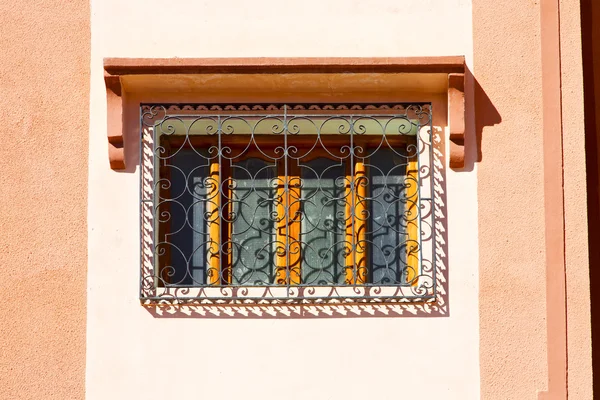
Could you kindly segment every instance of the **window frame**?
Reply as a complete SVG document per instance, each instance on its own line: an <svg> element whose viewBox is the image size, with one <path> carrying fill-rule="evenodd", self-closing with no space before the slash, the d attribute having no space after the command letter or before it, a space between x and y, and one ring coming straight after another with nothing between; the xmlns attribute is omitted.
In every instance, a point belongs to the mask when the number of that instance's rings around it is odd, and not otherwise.
<svg viewBox="0 0 600 400"><path fill-rule="evenodd" d="M271 300L286 301L304 301L308 299L307 301L319 301L322 299L341 299L354 298L379 301L393 298L408 301L419 301L428 300L435 297L435 292L428 294L416 293L415 296L398 296L382 294L377 294L369 295L365 294L361 296L353 296L352 293L337 293L339 288L337 285L332 285L334 290L327 295L314 296L314 298L310 296L306 297L299 294L294 296L276 294L268 296ZM239 296L236 292L246 287L235 288L234 287L230 295L220 296L210 299L233 300L242 300L242 301L250 299L256 300L258 298L246 296ZM421 168L418 163L419 163L418 159L415 164L407 166L406 175L405 175L407 179L418 179L418 172ZM418 257L411 256L412 253L420 251L421 247L420 245L416 245L415 250L407 251L407 260L411 258L416 259L417 265L421 259ZM365 287L364 282L355 282L360 280L356 279L352 286L346 286L349 287ZM408 234L410 235L415 235L415 232L419 230L418 224L411 228L413 233ZM194 296L188 298L197 300L201 299L201 296L194 295ZM433 121L430 114L429 128L431 129ZM415 279L415 283L410 286L418 287L418 280ZM307 289L314 289L311 287L303 287L302 293ZM417 197L419 192L419 188L415 187ZM353 239L353 243L360 242L360 240ZM430 160L428 167L432 167L432 163ZM352 277L354 278L358 278L358 273ZM354 257L355 253L351 253L349 256ZM286 264L284 269L288 270L289 269ZM277 263L277 268L283 267L278 264ZM330 295L336 291L336 295L332 296L332 295ZM419 196L416 202L420 202ZM435 265L435 259L431 262ZM200 288L199 292L202 292L202 288ZM351 182L355 182L353 178ZM339 114L342 115L343 111ZM180 290L182 287L178 287Z"/></svg>

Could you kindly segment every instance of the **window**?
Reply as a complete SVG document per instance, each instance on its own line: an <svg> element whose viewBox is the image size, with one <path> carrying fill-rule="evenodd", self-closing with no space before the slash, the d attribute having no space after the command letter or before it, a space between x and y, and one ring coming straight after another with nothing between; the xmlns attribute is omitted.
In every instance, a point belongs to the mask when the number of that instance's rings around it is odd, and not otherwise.
<svg viewBox="0 0 600 400"><path fill-rule="evenodd" d="M347 299L424 299L434 295L434 209L432 181L431 104L324 104L142 105L141 115L142 298L174 297L190 299L295 300Z"/></svg>

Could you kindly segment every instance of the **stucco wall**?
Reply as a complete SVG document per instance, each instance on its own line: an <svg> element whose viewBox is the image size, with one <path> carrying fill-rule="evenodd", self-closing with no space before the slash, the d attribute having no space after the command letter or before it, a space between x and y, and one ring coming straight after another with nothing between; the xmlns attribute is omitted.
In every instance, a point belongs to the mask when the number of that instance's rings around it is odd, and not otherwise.
<svg viewBox="0 0 600 400"><path fill-rule="evenodd" d="M50 0L35 2L18 0L0 3L0 118L3 126L3 143L0 148L0 259L2 304L0 308L0 399L84 399L87 247L87 203L90 37L89 3L85 1L60 1Z"/></svg>
<svg viewBox="0 0 600 400"><path fill-rule="evenodd" d="M0 118L8 129L0 154L4 180L0 181L0 291L6 296L0 311L0 398L84 398L97 399L190 397L196 392L207 398L439 398L532 399L548 388L551 344L547 330L547 308L548 216L544 207L553 191L544 186L544 109L540 1L438 0L416 2L280 1L201 3L190 0L168 6L158 1L93 1L89 3L45 1L35 3L18 1L0 4ZM447 171L450 316L433 318L378 317L332 318L226 318L216 315L162 318L141 307L137 298L139 253L138 172L134 161L126 172L114 172L108 166L102 57L321 57L432 56L464 54L475 79L468 82L467 127L477 133L467 138L467 166L464 172ZM578 0L555 0L560 9L562 127L564 154L564 210L567 319L568 381L571 398L591 398L591 373L581 77ZM88 311L86 321L86 266Z"/></svg>
<svg viewBox="0 0 600 400"><path fill-rule="evenodd" d="M540 4L503 1L474 0L473 7L474 52L474 74L481 88L477 102L476 116L480 138L480 159L478 172L479 204L481 370L483 398L499 398L534 399L537 391L547 388L545 253L544 177L543 162L542 95L540 24Z"/></svg>
<svg viewBox="0 0 600 400"><path fill-rule="evenodd" d="M474 70L479 88L476 92L477 140L480 144L478 180L480 270L481 392L483 398L534 399L537 392L549 391L546 398L564 398L568 382L569 398L591 399L591 354L585 190L585 161L579 2L546 0L526 2L473 0ZM551 321L565 327L547 330ZM561 281L566 284L565 292L560 291Z"/></svg>
<svg viewBox="0 0 600 400"><path fill-rule="evenodd" d="M176 7L165 7L158 1L134 1L123 4L113 1L93 1L89 207L89 255L87 364L87 393L89 399L181 397L200 392L206 398L390 399L419 397L471 399L479 396L477 239L477 173L457 173L447 169L450 278L450 317L435 318L253 318L158 318L140 306L137 297L139 250L138 171L134 164L127 172L114 172L109 168L106 150L106 108L102 72L102 57L292 57L465 55L471 60L471 7L468 1L430 1L400 5L396 1L352 2L338 0L291 2L268 1L201 4L187 0Z"/></svg>
<svg viewBox="0 0 600 400"><path fill-rule="evenodd" d="M565 239L567 295L568 381L569 397L579 399L593 398L592 385L591 328L590 289L590 269L592 265L588 257L588 246L595 246L595 242L588 243L587 226L586 176L584 159L585 155L585 135L590 134L584 131L584 109L583 105L584 93L583 80L580 2L576 0L560 0L561 67L563 134L564 167L565 229Z"/></svg>

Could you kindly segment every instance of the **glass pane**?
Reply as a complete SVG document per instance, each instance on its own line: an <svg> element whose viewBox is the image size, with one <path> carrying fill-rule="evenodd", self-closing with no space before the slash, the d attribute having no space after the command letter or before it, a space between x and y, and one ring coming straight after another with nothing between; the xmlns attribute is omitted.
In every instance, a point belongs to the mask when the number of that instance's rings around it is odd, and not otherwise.
<svg viewBox="0 0 600 400"><path fill-rule="evenodd" d="M168 228L163 247L168 253L166 265L167 269L162 274L163 278L167 280L169 285L194 285L206 283L207 262L206 258L208 237L207 232L207 223L205 218L207 195L212 189L213 184L209 178L208 160L196 152L190 149L181 149L170 159L170 163L166 168L168 172L170 187L168 198L163 200L156 213L168 212ZM157 249L160 253L161 246Z"/></svg>
<svg viewBox="0 0 600 400"><path fill-rule="evenodd" d="M405 176L407 160L388 149L380 149L375 156L371 158L368 165L370 173L371 185L370 207L371 219L370 239L372 243L371 250L371 282L375 284L393 284L406 283L406 243L407 237L404 213L406 206Z"/></svg>
<svg viewBox="0 0 600 400"><path fill-rule="evenodd" d="M233 186L232 193L233 212L232 219L232 266L233 284L240 285L259 285L274 283L275 246L274 229L276 216L274 214L274 199L276 190L276 169L275 165L257 158L249 158L232 165Z"/></svg>
<svg viewBox="0 0 600 400"><path fill-rule="evenodd" d="M311 285L343 284L344 280L345 252L345 196L347 182L346 177L345 166L338 161L326 158L317 158L301 164L303 218L301 227L302 257L302 284Z"/></svg>

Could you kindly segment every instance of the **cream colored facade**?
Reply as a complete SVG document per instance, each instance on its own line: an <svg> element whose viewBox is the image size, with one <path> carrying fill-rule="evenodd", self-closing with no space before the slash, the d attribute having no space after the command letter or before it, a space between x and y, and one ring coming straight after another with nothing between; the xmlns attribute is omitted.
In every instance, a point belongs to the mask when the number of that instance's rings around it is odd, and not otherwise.
<svg viewBox="0 0 600 400"><path fill-rule="evenodd" d="M0 31L3 47L16 49L0 56L0 65L12 73L0 73L0 87L7 95L0 105L3 117L26 137L0 152L0 162L10 180L0 185L0 224L6 234L0 240L0 260L7 273L0 285L6 296L23 296L0 312L1 328L0 398L159 399L163 398L258 399L508 399L565 398L592 399L592 367L585 159L580 13L578 1L430 0L417 2L320 0L240 2L181 2L95 0L73 8L71 24L49 9L58 7L58 2L46 1L41 8L6 11L10 21ZM409 311L381 313L349 307L328 313L311 307L300 316L261 306L245 311L210 306L181 311L141 307L139 299L139 166L135 152L127 153L125 171L111 170L107 153L107 96L104 78L104 58L419 57L464 55L466 62L466 168L450 169L446 94L431 95L441 113L439 126L445 140L448 314L414 318ZM139 135L135 120L140 101L196 98L188 93L132 92L124 85L125 143ZM559 108L552 114L552 59L560 65ZM53 218L32 219L30 211L47 198ZM552 156L564 167L564 190L553 183ZM56 191L37 193L32 187L42 170L45 188L59 182ZM552 148L549 126L558 127L562 149ZM44 23L56 29L33 36L23 26L41 27ZM560 7L560 31L552 29L553 6ZM564 248L564 264L554 256L555 243ZM36 60L30 49L47 54L48 64ZM26 259L32 266L29 273L16 273ZM549 266L562 264L564 289L561 293L560 271ZM554 242L558 219L565 233ZM550 301L562 296L565 312ZM552 58L552 47L561 45L557 58ZM18 102L22 93L33 108ZM37 100L34 94L39 86L45 89ZM548 120L550 114L558 117L558 125ZM30 67L30 77L18 71ZM555 203L564 207L553 215ZM50 120L38 116L41 109Z"/></svg>
<svg viewBox="0 0 600 400"><path fill-rule="evenodd" d="M479 397L477 253L469 250L477 240L477 213L476 174L447 173L448 186L457 190L447 196L455 220L450 222L451 257L461 268L451 268L450 318L357 317L348 318L297 318L228 318L224 313L180 319L158 318L139 305L135 288L139 278L136 266L139 261L138 170L117 174L109 168L105 152L90 151L88 312L86 390L89 399L105 399L121 392L125 398L201 397L225 399L244 398L282 399L348 399L371 398L382 399L415 398L425 391L438 399L450 394L462 399ZM227 9L194 2L179 5L187 12L172 8L162 11L160 21L151 22L160 3L133 6L136 12L113 15L110 2L92 3L92 77L90 149L106 148L106 99L102 77L104 57L344 57L434 56L464 54L471 58L470 4L460 1L435 3L444 9L432 15L430 9L419 4L404 8L390 0L375 7L370 3L316 2L294 5L273 1ZM417 41L402 32L420 29L422 19L431 18L432 30L424 30ZM463 21L459 30L450 28L456 22L447 18L448 13ZM115 192L120 193L121 206L116 212L112 200ZM107 237L113 237L117 246L106 252ZM440 337L455 337L451 344ZM400 391L391 388L399 384L403 387ZM143 384L163 381L164 385Z"/></svg>

